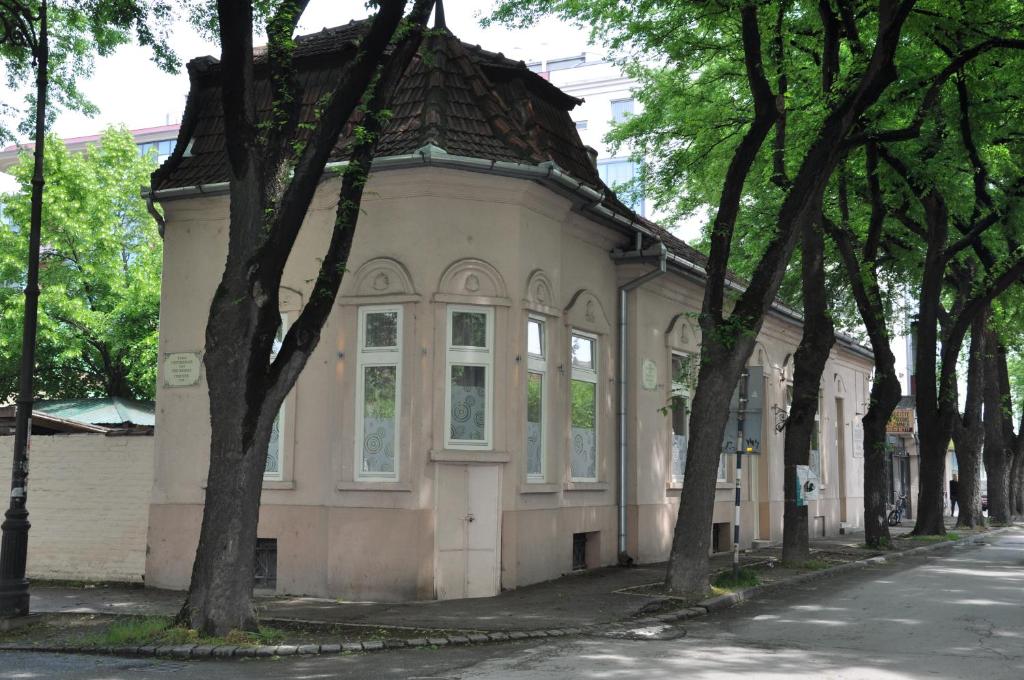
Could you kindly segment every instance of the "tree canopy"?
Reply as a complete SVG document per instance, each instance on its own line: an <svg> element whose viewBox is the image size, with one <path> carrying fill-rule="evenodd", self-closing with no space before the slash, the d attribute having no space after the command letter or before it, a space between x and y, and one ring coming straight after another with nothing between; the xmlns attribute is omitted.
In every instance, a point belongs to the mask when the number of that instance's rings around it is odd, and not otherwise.
<svg viewBox="0 0 1024 680"><path fill-rule="evenodd" d="M156 160L151 156L140 156L134 140L126 130L110 129L84 153L71 153L58 139L47 138L45 171L47 196L43 209L40 285L41 289L36 381L39 395L45 398L71 398L101 396L152 398L155 392L162 245L154 222L139 191L148 181ZM0 403L16 395L23 309L24 263L30 215L32 159L27 153L11 171L21 189L1 197L5 218L0 226Z"/></svg>
<svg viewBox="0 0 1024 680"><path fill-rule="evenodd" d="M94 114L97 110L78 87L79 81L91 75L96 57L109 55L120 46L135 40L141 45L152 48L154 60L161 69L174 72L180 64L167 43L168 31L172 23L174 3L163 0L50 0L47 4L48 34L49 93L46 118L48 126L64 108ZM38 53L40 0L6 0L0 3L0 69L9 92L24 95L24 106L17 104L13 98L0 102L0 144L11 141L16 134L29 135L34 127L36 91L25 88L34 81Z"/></svg>

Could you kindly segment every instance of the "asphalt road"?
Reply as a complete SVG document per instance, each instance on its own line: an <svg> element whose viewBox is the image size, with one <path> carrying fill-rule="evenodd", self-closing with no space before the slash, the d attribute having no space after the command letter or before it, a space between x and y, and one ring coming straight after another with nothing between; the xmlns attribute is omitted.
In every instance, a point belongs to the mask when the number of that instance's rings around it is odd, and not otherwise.
<svg viewBox="0 0 1024 680"><path fill-rule="evenodd" d="M677 679L748 678L818 678L886 680L928 678L956 680L1021 680L1024 676L1024 534L1019 531L990 539L990 546L950 549L924 557L907 559L776 592L739 607L660 632L675 640L643 641L596 637L523 644L489 645L433 650L411 650L353 656L286 659L276 661L182 662L0 652L0 679L151 680L173 676L214 680L236 678L296 680L390 678L417 680Z"/></svg>

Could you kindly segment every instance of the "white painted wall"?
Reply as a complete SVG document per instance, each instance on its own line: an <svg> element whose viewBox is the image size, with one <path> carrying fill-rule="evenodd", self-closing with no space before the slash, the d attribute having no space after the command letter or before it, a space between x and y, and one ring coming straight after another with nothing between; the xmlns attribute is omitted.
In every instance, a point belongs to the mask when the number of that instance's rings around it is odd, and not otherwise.
<svg viewBox="0 0 1024 680"><path fill-rule="evenodd" d="M147 521L152 484L154 440L153 436L107 436L100 434L32 436L28 503L30 528L27 570L29 578L142 582L145 566ZM10 483L9 461L0 466L0 488L7 489ZM13 436L0 437L0 448L6 453L13 449Z"/></svg>

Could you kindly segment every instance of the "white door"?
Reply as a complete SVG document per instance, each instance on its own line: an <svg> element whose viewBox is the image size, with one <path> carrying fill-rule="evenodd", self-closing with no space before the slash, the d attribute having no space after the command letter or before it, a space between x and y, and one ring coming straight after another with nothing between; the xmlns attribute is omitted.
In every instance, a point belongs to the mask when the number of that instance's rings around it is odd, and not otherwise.
<svg viewBox="0 0 1024 680"><path fill-rule="evenodd" d="M500 465L475 465L441 464L437 467L436 540L437 552L435 582L437 599L453 599L496 595L500 588L499 572L500 568Z"/></svg>

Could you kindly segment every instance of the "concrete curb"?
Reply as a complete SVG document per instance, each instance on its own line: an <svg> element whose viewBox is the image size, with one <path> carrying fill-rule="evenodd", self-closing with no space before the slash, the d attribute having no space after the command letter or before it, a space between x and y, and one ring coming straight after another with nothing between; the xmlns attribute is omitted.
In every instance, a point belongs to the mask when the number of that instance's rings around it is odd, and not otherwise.
<svg viewBox="0 0 1024 680"><path fill-rule="evenodd" d="M987 537L1002 534L1017 527L1007 526L953 541L942 541L893 553L842 564L822 570L801 574L772 583L752 587L703 600L694 606L644 618L560 629L457 634L432 638L380 639L356 642L344 641L334 644L243 646L222 645L134 646L81 648L71 645L21 645L13 643L0 643L0 651L21 651L71 654L169 658L181 660L250 658L272 658L381 651L400 648L407 649L479 644L585 635L599 635L621 629L623 625L639 627L674 623L704 616L712 612L727 609L767 591L829 577L847 571L957 545L980 543Z"/></svg>
<svg viewBox="0 0 1024 680"><path fill-rule="evenodd" d="M754 598L761 593L783 587L800 584L831 577L837 574L878 564L905 557L926 553L953 546L981 543L985 538L1007 532L1015 528L1014 526L1007 526L951 541L940 541L887 554L841 564L828 568L796 575L786 579L756 586L710 598L699 602L697 606L705 609L709 612L725 609Z"/></svg>

